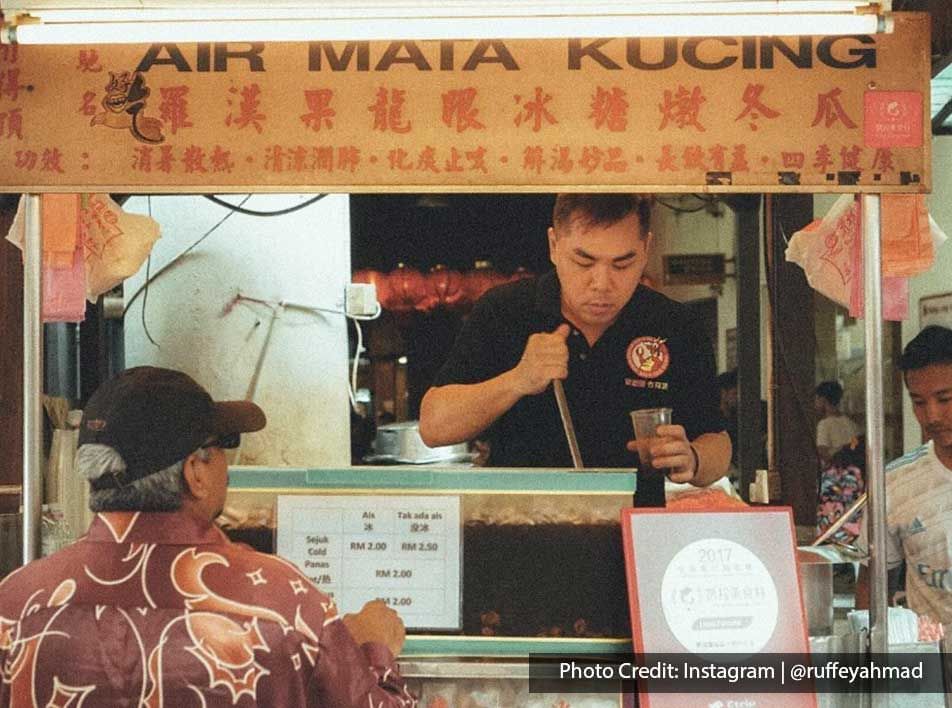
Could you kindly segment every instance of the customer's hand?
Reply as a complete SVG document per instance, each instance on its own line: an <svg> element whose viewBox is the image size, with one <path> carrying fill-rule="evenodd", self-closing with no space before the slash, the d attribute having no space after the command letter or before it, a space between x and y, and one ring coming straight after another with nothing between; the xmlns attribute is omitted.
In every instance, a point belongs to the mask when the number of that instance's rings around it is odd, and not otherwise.
<svg viewBox="0 0 952 708"><path fill-rule="evenodd" d="M398 656L402 649L405 637L405 630L403 622L395 611L391 609L381 600L367 602L358 613L344 615L341 620L347 628L358 645L368 642L375 642L383 644L390 650L394 657Z"/></svg>

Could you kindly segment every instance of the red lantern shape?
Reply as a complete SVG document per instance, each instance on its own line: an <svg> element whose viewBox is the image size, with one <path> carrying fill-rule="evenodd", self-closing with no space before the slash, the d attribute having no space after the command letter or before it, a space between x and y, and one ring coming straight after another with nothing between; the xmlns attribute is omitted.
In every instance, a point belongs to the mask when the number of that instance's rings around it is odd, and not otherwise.
<svg viewBox="0 0 952 708"><path fill-rule="evenodd" d="M426 277L426 286L427 296L425 302L426 309L430 310L440 306L450 309L463 305L466 301L466 294L464 288L464 277L458 272L447 268L441 263L432 268Z"/></svg>
<svg viewBox="0 0 952 708"><path fill-rule="evenodd" d="M426 284L424 276L418 271L401 263L387 276L388 288L388 297L386 301L381 301L384 307L394 312L403 313L425 308L426 290Z"/></svg>
<svg viewBox="0 0 952 708"><path fill-rule="evenodd" d="M491 261L476 261L474 270L466 274L465 285L464 285L467 301L474 303L487 291L492 288L508 281L507 277L497 272L492 266Z"/></svg>
<svg viewBox="0 0 952 708"><path fill-rule="evenodd" d="M519 266L511 275L508 280L510 282L515 282L520 280L525 279L533 278L535 275L522 266Z"/></svg>

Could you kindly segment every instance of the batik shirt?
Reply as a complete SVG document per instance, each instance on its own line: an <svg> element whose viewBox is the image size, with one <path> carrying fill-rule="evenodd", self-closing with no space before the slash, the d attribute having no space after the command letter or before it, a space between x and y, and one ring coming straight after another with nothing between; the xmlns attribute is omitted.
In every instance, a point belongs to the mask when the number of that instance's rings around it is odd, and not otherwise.
<svg viewBox="0 0 952 708"><path fill-rule="evenodd" d="M290 563L230 542L218 528L181 513L110 513L97 515L87 535L62 551L17 570L0 583L0 707L69 706L79 708L132 706L180 708L197 707L411 706L415 704L384 645L357 646L328 598Z"/></svg>

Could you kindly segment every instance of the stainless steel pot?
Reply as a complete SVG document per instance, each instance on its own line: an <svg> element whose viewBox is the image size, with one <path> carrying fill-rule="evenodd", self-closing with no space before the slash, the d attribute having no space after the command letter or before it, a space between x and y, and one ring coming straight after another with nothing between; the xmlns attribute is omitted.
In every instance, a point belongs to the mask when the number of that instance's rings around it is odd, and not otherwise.
<svg viewBox="0 0 952 708"><path fill-rule="evenodd" d="M807 552L799 552L798 562L803 602L810 636L828 635L832 633L834 613L833 600L833 563L824 557Z"/></svg>
<svg viewBox="0 0 952 708"><path fill-rule="evenodd" d="M416 464L447 463L467 462L472 460L472 456L469 452L467 443L431 448L425 444L420 436L418 421L406 421L378 426L374 443L374 453L364 460L371 463L393 463Z"/></svg>

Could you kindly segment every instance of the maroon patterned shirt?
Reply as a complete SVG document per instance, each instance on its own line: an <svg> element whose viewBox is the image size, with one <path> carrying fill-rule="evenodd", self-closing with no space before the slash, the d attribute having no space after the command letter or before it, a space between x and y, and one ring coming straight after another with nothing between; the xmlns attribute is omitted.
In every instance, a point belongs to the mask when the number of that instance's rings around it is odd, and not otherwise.
<svg viewBox="0 0 952 708"><path fill-rule="evenodd" d="M334 603L290 563L230 542L218 528L182 513L114 513L98 514L86 536L58 553L23 567L0 582L0 707L102 707L197 708L267 706L286 708L313 706L407 707L415 704L387 649L378 643L358 647L338 617Z"/></svg>

